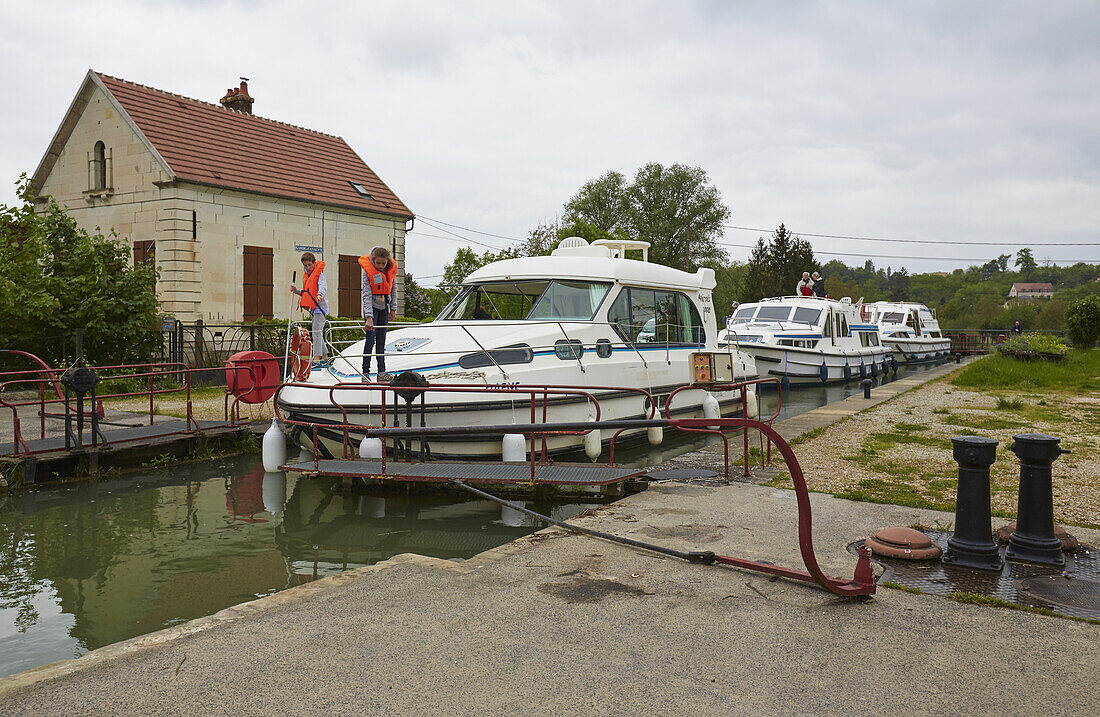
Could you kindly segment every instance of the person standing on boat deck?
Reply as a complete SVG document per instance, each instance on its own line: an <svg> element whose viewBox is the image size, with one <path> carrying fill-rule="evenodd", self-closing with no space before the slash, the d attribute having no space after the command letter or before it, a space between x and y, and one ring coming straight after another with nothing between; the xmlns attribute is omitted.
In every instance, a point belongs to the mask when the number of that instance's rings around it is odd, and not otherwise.
<svg viewBox="0 0 1100 717"><path fill-rule="evenodd" d="M796 286L795 296L813 296L813 283L808 272L803 272L801 279Z"/></svg>
<svg viewBox="0 0 1100 717"><path fill-rule="evenodd" d="M392 306L391 295L397 271L397 267L388 248L377 246L371 250L370 255L358 257L358 262L363 269L362 286L362 306L366 336L365 340L362 373L363 381L369 381L371 359L372 353L377 356L378 378L379 382L386 382L390 379L385 367L385 337L387 331L384 327L397 316Z"/></svg>
<svg viewBox="0 0 1100 717"><path fill-rule="evenodd" d="M300 308L310 313L312 321L312 355L317 363L322 366L327 365L328 361L327 347L324 341L323 331L327 318L328 309L327 298L327 281L323 272L325 265L325 261L317 261L313 253L307 252L300 257L304 270L302 290L291 284L291 292L300 296Z"/></svg>
<svg viewBox="0 0 1100 717"><path fill-rule="evenodd" d="M827 295L825 291L824 280L817 271L812 274L812 287L813 295L819 298L827 298Z"/></svg>

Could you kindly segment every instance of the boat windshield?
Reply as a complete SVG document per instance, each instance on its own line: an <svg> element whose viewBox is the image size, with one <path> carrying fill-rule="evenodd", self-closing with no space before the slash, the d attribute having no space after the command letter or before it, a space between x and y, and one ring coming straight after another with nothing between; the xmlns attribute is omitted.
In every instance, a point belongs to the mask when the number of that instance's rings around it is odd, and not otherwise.
<svg viewBox="0 0 1100 717"><path fill-rule="evenodd" d="M905 323L905 315L899 312L886 312L879 321L887 323L900 324Z"/></svg>
<svg viewBox="0 0 1100 717"><path fill-rule="evenodd" d="M755 306L750 306L737 309L733 316L729 321L730 324L746 323L750 321L757 307Z"/></svg>
<svg viewBox="0 0 1100 717"><path fill-rule="evenodd" d="M756 317L756 322L779 322L788 320L792 311L792 307L788 306L761 306Z"/></svg>
<svg viewBox="0 0 1100 717"><path fill-rule="evenodd" d="M805 324L812 326L817 326L823 310L806 307L796 307L793 317L793 322Z"/></svg>
<svg viewBox="0 0 1100 717"><path fill-rule="evenodd" d="M612 284L569 280L526 280L514 282L489 282L465 286L439 316L439 320L519 321L524 320L591 320Z"/></svg>

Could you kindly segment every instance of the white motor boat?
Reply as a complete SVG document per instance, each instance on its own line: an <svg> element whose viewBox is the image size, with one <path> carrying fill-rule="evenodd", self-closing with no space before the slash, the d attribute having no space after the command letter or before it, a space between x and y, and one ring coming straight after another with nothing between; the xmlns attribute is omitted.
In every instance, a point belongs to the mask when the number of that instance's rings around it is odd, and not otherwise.
<svg viewBox="0 0 1100 717"><path fill-rule="evenodd" d="M415 371L433 387L416 398L415 425L459 427L594 420L598 401L600 419L646 419L663 410L669 394L693 381L693 356L699 352L716 352L734 381L753 379L758 375L752 358L730 347L719 352L711 292L715 285L714 271L705 267L692 274L648 261L648 242L566 239L551 255L498 261L474 271L462 284L458 293L434 322L391 328L386 339L386 369L393 376ZM305 380L282 385L276 400L290 437L308 449L316 426L321 456L341 456L346 445L340 425L380 426L383 391L374 376L362 378L363 339L332 353L331 366L313 369ZM673 417L713 416L715 397L726 415L743 411L739 392L721 392L713 396L701 388L679 391L672 402ZM501 438L433 434L428 441L432 457L501 457ZM551 435L546 439L551 453L592 448L591 439L578 435ZM397 399L387 390L387 425L394 426L393 409ZM628 250L641 251L642 260L624 258ZM535 389L560 386L545 397ZM349 431L356 446L364 431ZM538 407L532 408L531 391L536 391ZM613 430L601 437L608 443Z"/></svg>
<svg viewBox="0 0 1100 717"><path fill-rule="evenodd" d="M890 349L880 344L878 328L860 318L860 307L846 297L838 300L814 297L787 296L771 298L738 306L720 337L718 346L733 348L748 353L754 358L761 376L774 376L792 384L835 382L874 376L896 367Z"/></svg>
<svg viewBox="0 0 1100 717"><path fill-rule="evenodd" d="M900 363L914 363L934 360L950 354L951 340L943 336L934 312L923 304L910 302L877 302L864 306L864 314L867 320L877 324L881 342L891 348Z"/></svg>

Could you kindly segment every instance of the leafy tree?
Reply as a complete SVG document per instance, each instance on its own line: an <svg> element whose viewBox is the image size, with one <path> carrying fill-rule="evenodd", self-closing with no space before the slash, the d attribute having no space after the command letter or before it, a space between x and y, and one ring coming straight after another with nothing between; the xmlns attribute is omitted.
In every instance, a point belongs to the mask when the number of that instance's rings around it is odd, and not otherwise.
<svg viewBox="0 0 1100 717"><path fill-rule="evenodd" d="M600 177L585 183L574 197L566 203L564 218L567 223L582 223L590 225L610 235L618 233L624 235L629 232L632 209L628 183L621 173L609 171Z"/></svg>
<svg viewBox="0 0 1100 717"><path fill-rule="evenodd" d="M705 171L699 168L676 164L666 168L657 163L650 163L639 169L629 190L633 207L632 220L634 237L651 243L650 253L651 261L691 271L703 260L724 260L726 255L716 242L722 235L722 224L729 219L730 211L722 202L720 194L715 187L709 185Z"/></svg>
<svg viewBox="0 0 1100 717"><path fill-rule="evenodd" d="M132 363L148 360L159 350L161 340L155 269L143 266L130 267L130 248L114 236L88 235L52 199L43 211L36 212L25 176L18 183L21 206L0 206L0 300L7 309L0 317L0 332L6 346L27 350L55 364L67 357L61 355L61 338L71 342L77 328L82 328L84 353L88 362L100 364Z"/></svg>
<svg viewBox="0 0 1100 717"><path fill-rule="evenodd" d="M1015 266L1025 280L1029 280L1038 267L1033 257L1032 252L1029 248L1023 248L1017 251L1016 257Z"/></svg>
<svg viewBox="0 0 1100 717"><path fill-rule="evenodd" d="M1092 348L1100 336L1100 298L1093 296L1089 296L1075 301L1068 305L1065 311L1065 324L1068 337L1075 347L1082 348Z"/></svg>
<svg viewBox="0 0 1100 717"><path fill-rule="evenodd" d="M610 172L586 184L565 206L564 218L567 224L582 227L577 235L587 238L594 234L583 225L589 225L614 237L644 240L651 244L649 255L651 261L691 271L703 263L725 262L726 254L716 243L722 235L722 224L731 216L717 189L710 185L705 171L700 168L676 164L666 167L658 163L651 163L640 168L630 184L620 173Z"/></svg>
<svg viewBox="0 0 1100 717"><path fill-rule="evenodd" d="M432 314L432 297L426 289L417 284L411 273L405 272L405 315L412 318L421 319L429 318Z"/></svg>
<svg viewBox="0 0 1100 717"><path fill-rule="evenodd" d="M492 256L489 252L479 257L468 246L457 249L454 259L445 266L441 284L459 284L470 274L488 262L487 257Z"/></svg>
<svg viewBox="0 0 1100 717"><path fill-rule="evenodd" d="M809 243L790 233L783 223L766 242L761 236L749 260L745 277L738 295L741 302L756 301L763 297L792 294L804 271L813 271L816 267L812 249Z"/></svg>

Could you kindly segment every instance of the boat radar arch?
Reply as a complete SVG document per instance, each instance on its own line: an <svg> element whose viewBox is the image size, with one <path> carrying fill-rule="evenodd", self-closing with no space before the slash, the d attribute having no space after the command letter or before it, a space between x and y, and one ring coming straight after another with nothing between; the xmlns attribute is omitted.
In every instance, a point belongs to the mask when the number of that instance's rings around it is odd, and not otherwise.
<svg viewBox="0 0 1100 717"><path fill-rule="evenodd" d="M642 240L618 239L599 239L592 242L592 246L602 246L608 248L614 258L626 258L626 251L631 250L642 250L642 261L648 262L648 250L651 245L650 243Z"/></svg>

